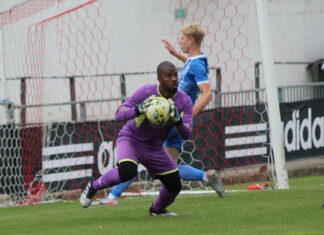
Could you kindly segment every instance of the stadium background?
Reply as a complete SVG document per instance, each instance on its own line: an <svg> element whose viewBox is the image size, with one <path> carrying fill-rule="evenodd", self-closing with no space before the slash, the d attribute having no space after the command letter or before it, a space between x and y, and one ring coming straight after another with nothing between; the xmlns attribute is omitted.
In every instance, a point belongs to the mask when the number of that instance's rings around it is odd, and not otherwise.
<svg viewBox="0 0 324 235"><path fill-rule="evenodd" d="M99 19L99 26L106 25L101 37L107 39L98 52L102 50L108 57L108 65L104 70L108 73L129 73L126 77L126 96L142 84L150 82L156 82L154 73L141 74L141 72L152 72L161 60L170 60L181 66L164 48L160 38L166 38L179 49L177 45L177 38L182 23L188 19L175 18L176 9L188 4L193 6L193 21L201 21L207 28L207 35L203 49L209 57L210 66L223 68L224 63L222 55L216 55L217 45L213 45L213 35L223 35L214 29L213 21L204 15L210 8L210 0L206 6L200 1L201 5L195 5L193 1L171 1L102 1L100 11L104 20ZM319 23L323 17L321 1L292 1L270 1L270 17L272 25L272 33L276 75L276 82L281 86L301 84L312 81L311 73L306 68L309 63L321 58L321 43L323 36ZM244 45L244 49L250 59L246 63L246 74L249 82L237 82L227 81L225 75L223 80L225 84L223 91L231 91L254 88L254 63L260 61L260 46L253 26L257 26L255 16L252 14L244 19L247 24L242 26L242 35L241 42L250 42ZM11 78L24 76L23 66L19 66L23 61L19 59L22 53L27 48L19 47L26 40L27 30L22 23L18 23L14 29L3 27L4 35L6 77ZM46 123L53 121L46 136L50 138L52 129L56 139L48 139L48 144L43 150L43 154L58 143L65 145L71 141L73 130L69 132L69 124L56 125L55 122L70 120L71 116L70 110L62 106L58 106L48 111L44 110L38 121ZM52 36L46 39L46 44L51 46L46 51L44 56L46 60L45 67L42 76L66 76L65 68L58 60L57 35L48 33ZM66 84L55 81L44 85L43 90L48 96L40 97L44 103L69 100L70 92L62 92L57 96L57 91L68 91ZM254 11L250 1L218 1L225 4L236 6L243 11ZM256 118L249 116L237 119L238 123L234 120L230 124L241 124L255 119L259 121L267 121L267 117L262 110ZM20 93L16 88L7 82L9 99L15 103L19 103ZM42 156L40 147L36 152L30 153L24 149L22 155L31 156ZM24 20L32 23L44 18L36 14ZM16 3L15 1L5 1L1 4L4 11ZM13 139L18 135L9 128L4 127L4 136L8 137L8 130ZM42 130L36 128L29 133L37 134L42 142ZM77 21L68 28L73 32L82 23ZM211 75L212 88L217 90L214 71ZM15 144L2 145L4 153L8 154L8 150ZM110 106L109 120L111 118L116 106ZM71 0L69 4L65 5L66 9L73 7L76 3ZM30 138L28 132L21 132L22 138ZM44 17L56 14L58 12L46 12ZM35 172L29 175L34 177L39 169L28 169ZM320 154L323 149L320 143L320 149L315 151L316 155ZM308 118L307 110L299 118ZM315 114L320 118L324 116L321 112ZM287 114L287 122L292 118L291 114ZM93 32L94 39L101 33ZM235 13L235 9L231 9L227 14ZM226 24L229 17L225 17L223 23ZM35 141L37 147L43 145L39 142ZM61 129L66 132L61 138ZM28 149L30 144L27 140L26 148ZM260 88L264 87L262 78ZM89 116L91 120L99 117ZM301 153L302 157L310 154ZM16 149L9 153L13 155L17 148ZM315 103L315 109L320 111ZM27 183L33 179L26 179ZM100 146L95 146L97 151ZM69 37L67 41L73 41ZM16 114L15 119L20 118ZM297 107L301 104L295 103ZM112 86L111 91L115 91ZM8 98L2 94L3 98ZM46 160L46 155L42 161ZM38 162L34 166L42 163ZM79 183L74 186L79 187ZM226 113L226 110L220 111ZM51 160L50 156L47 160Z"/></svg>
<svg viewBox="0 0 324 235"><path fill-rule="evenodd" d="M155 71L156 65L162 60L171 60L180 68L182 64L169 54L161 42L162 38L168 39L179 51L177 40L181 26L185 22L201 22L206 29L207 33L202 50L208 55L210 67L223 67L224 63L220 59L223 55L216 56L218 44L213 43L217 34L223 36L221 32L216 32L214 24L215 19L202 15L212 8L211 0L199 5L195 4L191 1L171 0L167 1L159 0L153 2L148 0L120 1L104 0L100 7L105 23L105 29L102 36L92 35L107 39L100 49L108 55L108 61L109 65L105 67L107 73L130 73ZM323 12L324 3L319 0L304 0L298 1L287 0L283 1L269 1L269 14L271 25L274 61L278 62L275 66L276 81L278 86L294 85L312 81L311 71L306 68L309 63L322 58L322 41L324 34L320 27L324 17ZM21 41L26 40L27 31L26 22L33 23L57 13L48 11L24 18L24 23L17 23L12 31L6 29L5 21L3 21L3 42L5 46L4 55L6 59L4 63L6 77L11 78L20 77L24 75L20 51L24 51ZM245 37L244 53L251 58L247 72L249 78L254 77L254 63L260 61L260 47L256 30L257 26L255 13L244 17L244 23L240 29ZM54 32L50 38L46 38L46 43L51 46L47 49L45 57L49 63L45 63L44 76L66 76L65 69L58 61L59 51L56 41L58 36ZM126 76L126 91L129 95L140 85L150 82L156 82L155 75L147 75ZM46 93L52 94L52 99L44 97L44 103L69 100L69 92L62 92L59 97L55 97L55 89L67 90L58 81L44 87ZM243 12L255 11L252 1L226 1L221 1L224 6L232 4ZM57 111L45 112L43 118L50 121L64 120L63 116L66 111L60 106ZM224 91L254 88L254 80L249 82L237 84L233 83L223 88ZM10 97L16 104L19 99L19 90L11 89L9 82L7 95L0 93L0 99ZM177 19L175 16L176 10L189 5L188 17ZM12 1L1 1L3 12L23 1L14 0ZM67 0L68 4L56 11L63 11L79 3ZM215 74L211 72L212 89L216 88ZM264 87L264 80L260 79L260 88ZM78 22L74 22L71 27L77 27ZM196 13L189 17L189 11ZM228 23L223 19L224 24Z"/></svg>

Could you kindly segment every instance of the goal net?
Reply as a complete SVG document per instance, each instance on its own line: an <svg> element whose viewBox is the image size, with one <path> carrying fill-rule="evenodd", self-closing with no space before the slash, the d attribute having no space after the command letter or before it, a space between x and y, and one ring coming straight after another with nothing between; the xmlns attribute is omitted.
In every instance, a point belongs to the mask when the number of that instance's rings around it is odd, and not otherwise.
<svg viewBox="0 0 324 235"><path fill-rule="evenodd" d="M0 108L0 205L10 205L31 204L55 200L67 197L76 199L88 181L98 177L116 165L115 145L116 137L123 124L115 121L114 116L117 107L136 89L142 84L156 81L155 64L148 70L143 69L139 72L123 71L122 63L128 55L144 53L149 58L151 51L143 47L132 46L126 50L119 49L119 39L112 34L118 32L122 35L123 27L115 26L118 20L110 1L94 0L73 1L69 0L29 0L10 7L10 1L3 1L0 18L1 98ZM246 189L246 184L259 182L271 184L274 180L266 96L264 90L256 89L254 69L254 64L261 60L257 24L255 2L248 0L220 0L214 1L171 0L157 2L164 8L158 9L170 20L166 23L162 20L157 19L159 25L165 25L169 32L164 32L171 42L176 46L182 24L198 21L206 31L206 36L203 43L203 50L208 57L210 67L210 80L214 94L212 103L194 119L194 132L192 140L184 142L180 164L188 164L200 169L218 169L227 190L238 189ZM129 189L133 192L157 192L160 186L157 182L151 180L145 168L140 165L138 178ZM184 189L202 192L210 190L199 182L183 182ZM128 29L131 36L142 35ZM160 34L150 38L158 41Z"/></svg>

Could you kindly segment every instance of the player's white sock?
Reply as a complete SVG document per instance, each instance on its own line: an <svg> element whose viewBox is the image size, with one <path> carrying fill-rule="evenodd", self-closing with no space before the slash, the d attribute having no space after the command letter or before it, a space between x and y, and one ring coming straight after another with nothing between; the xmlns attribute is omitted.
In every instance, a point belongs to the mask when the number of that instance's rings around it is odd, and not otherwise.
<svg viewBox="0 0 324 235"><path fill-rule="evenodd" d="M109 193L108 198L108 199L113 201L114 200L118 199L119 197L114 196L113 194Z"/></svg>
<svg viewBox="0 0 324 235"><path fill-rule="evenodd" d="M208 179L205 171L203 177L203 182L206 183L208 183Z"/></svg>

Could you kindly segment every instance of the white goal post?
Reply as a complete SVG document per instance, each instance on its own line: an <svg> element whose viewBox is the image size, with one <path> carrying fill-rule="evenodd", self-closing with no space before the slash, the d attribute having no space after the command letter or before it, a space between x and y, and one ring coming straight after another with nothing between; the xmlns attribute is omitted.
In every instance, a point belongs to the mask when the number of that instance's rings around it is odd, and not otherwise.
<svg viewBox="0 0 324 235"><path fill-rule="evenodd" d="M289 189L288 176L285 158L284 146L283 129L279 107L279 102L278 91L276 83L276 79L274 71L274 67L273 52L271 40L271 26L269 22L268 0L256 0L259 30L260 32L260 39L263 65L264 69L264 75L267 97L269 113L270 127L270 136L273 150L274 154L276 175L277 179L277 183L276 187L279 189Z"/></svg>
<svg viewBox="0 0 324 235"><path fill-rule="evenodd" d="M0 80L1 84L0 97L0 102L6 99L7 98L6 93L7 90L6 85L5 71L4 62L4 50L3 52L4 44L3 37L2 28L0 28ZM2 2L0 2L0 12L2 12Z"/></svg>

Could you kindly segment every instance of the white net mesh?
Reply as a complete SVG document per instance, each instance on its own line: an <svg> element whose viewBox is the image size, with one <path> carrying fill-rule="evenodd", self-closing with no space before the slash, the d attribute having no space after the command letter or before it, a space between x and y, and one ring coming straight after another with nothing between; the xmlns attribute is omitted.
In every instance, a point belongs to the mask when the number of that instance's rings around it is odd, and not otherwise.
<svg viewBox="0 0 324 235"><path fill-rule="evenodd" d="M115 164L115 141L122 124L113 120L116 107L136 89L142 85L156 80L154 70L155 66L148 72L131 73L123 70L125 66L120 58L137 53L134 64L141 64L141 54L150 61L152 51L146 48L136 46L119 51L120 41L126 39L127 35L119 38L110 32L124 32L128 30L131 36L143 37L137 30L147 31L142 27L124 30L116 24L118 16L111 10L116 3L99 0L77 1L65 0L24 1L1 14L0 24L3 41L6 45L3 51L3 65L6 79L1 80L1 84L7 87L5 98L0 105L0 141L1 169L0 204L28 204L57 199L67 194L76 197L87 181L103 174ZM246 0L170 0L169 2L159 1L161 16L167 16L167 22L157 16L157 23L169 30L164 36L179 49L176 45L183 23L199 22L206 31L202 49L209 58L211 86L214 92L213 102L208 106L208 110L198 115L194 121L194 135L192 140L185 142L180 164L188 164L203 170L214 169L220 170L227 189L231 189L233 185L244 188L243 184L256 181L267 181L269 177L266 166L271 160L271 153L265 97L263 92L255 90L254 63L260 60L260 50L254 1ZM159 187L158 182L152 182L145 169L140 167L138 181L132 185L131 190L156 191ZM199 182L184 182L184 189L208 189ZM153 28L150 35L151 40L161 41L160 35L154 35ZM138 38L128 38L136 40L142 41Z"/></svg>

